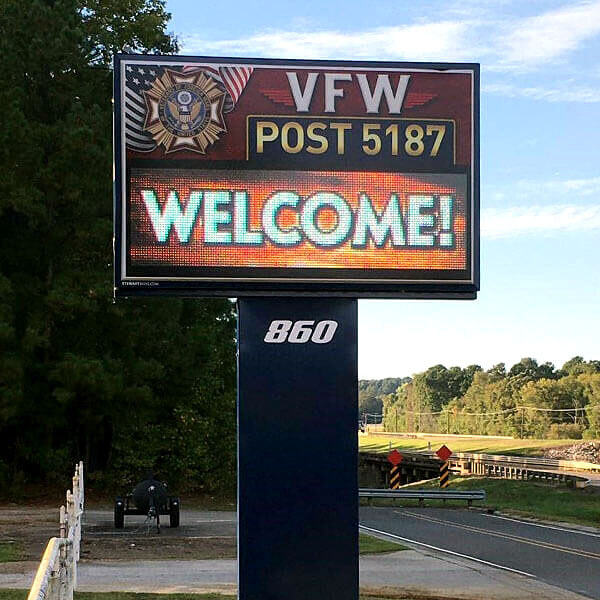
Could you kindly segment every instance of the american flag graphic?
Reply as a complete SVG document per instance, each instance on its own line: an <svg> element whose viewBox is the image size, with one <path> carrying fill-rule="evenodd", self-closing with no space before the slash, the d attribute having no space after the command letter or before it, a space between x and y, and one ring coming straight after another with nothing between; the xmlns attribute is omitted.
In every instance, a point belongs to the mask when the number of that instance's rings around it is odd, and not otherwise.
<svg viewBox="0 0 600 600"><path fill-rule="evenodd" d="M156 148L157 144L151 135L144 130L144 125L146 113L146 104L143 93L151 88L156 78L161 76L166 68L175 71L180 70L184 73L201 70L214 79L222 90L226 92L223 110L226 114L233 110L253 71L252 67L197 65L186 65L182 67L171 66L127 64L125 68L125 99L124 103L126 147L141 152L150 152Z"/></svg>
<svg viewBox="0 0 600 600"><path fill-rule="evenodd" d="M226 97L223 110L226 114L232 111L248 81L253 71L253 67L219 67L191 65L185 65L182 70L184 73L201 69L203 71L208 74L219 83L226 90Z"/></svg>
<svg viewBox="0 0 600 600"><path fill-rule="evenodd" d="M156 147L156 143L150 134L143 130L146 111L146 105L143 95L143 91L150 89L155 79L162 74L163 69L154 66L142 65L138 66L129 64L125 68L125 80L124 110L125 134L126 146L131 149L142 152L150 152Z"/></svg>

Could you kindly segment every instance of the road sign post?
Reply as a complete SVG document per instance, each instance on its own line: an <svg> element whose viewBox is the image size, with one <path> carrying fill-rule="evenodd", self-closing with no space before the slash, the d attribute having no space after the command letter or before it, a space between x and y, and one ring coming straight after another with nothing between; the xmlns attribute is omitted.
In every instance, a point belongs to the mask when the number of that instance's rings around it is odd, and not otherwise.
<svg viewBox="0 0 600 600"><path fill-rule="evenodd" d="M402 454L399 453L397 449L393 449L388 455L388 460L391 464L390 473L390 489L398 489L400 486L400 469L399 465L403 458Z"/></svg>
<svg viewBox="0 0 600 600"><path fill-rule="evenodd" d="M449 484L449 462L448 460L452 454L452 451L446 446L444 445L436 451L436 455L439 457L442 462L440 466L440 471L439 484L441 488L446 488Z"/></svg>
<svg viewBox="0 0 600 600"><path fill-rule="evenodd" d="M440 471L439 484L441 488L446 488L449 484L449 462L445 460L440 467Z"/></svg>

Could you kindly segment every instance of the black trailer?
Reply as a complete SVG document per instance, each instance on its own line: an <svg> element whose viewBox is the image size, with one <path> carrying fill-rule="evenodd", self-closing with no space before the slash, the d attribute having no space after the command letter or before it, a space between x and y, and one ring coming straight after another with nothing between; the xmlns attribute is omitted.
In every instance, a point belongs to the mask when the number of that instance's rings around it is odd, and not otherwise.
<svg viewBox="0 0 600 600"><path fill-rule="evenodd" d="M178 527L180 523L180 499L175 496L168 495L166 484L151 477L148 478L137 484L132 493L115 499L114 512L114 522L115 528L120 529L124 527L124 515L135 515L146 516L148 521L155 520L158 532L160 533L160 515L169 516L170 527Z"/></svg>

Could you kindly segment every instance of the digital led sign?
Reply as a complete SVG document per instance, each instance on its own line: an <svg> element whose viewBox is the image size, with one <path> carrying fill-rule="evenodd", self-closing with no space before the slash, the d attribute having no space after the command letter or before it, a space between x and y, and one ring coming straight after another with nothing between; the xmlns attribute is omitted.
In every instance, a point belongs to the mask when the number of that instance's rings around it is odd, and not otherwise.
<svg viewBox="0 0 600 600"><path fill-rule="evenodd" d="M117 56L115 63L115 291L117 295L158 294L195 295L327 295L361 297L425 297L474 298L478 287L478 65L283 61L144 56Z"/></svg>

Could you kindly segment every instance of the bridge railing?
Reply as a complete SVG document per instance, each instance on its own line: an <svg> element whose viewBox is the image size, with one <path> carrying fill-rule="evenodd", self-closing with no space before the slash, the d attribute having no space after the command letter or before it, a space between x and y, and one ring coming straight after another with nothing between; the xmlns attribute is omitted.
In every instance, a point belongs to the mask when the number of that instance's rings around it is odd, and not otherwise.
<svg viewBox="0 0 600 600"><path fill-rule="evenodd" d="M83 463L81 462L76 466L73 480L72 491L66 491L66 504L60 507L59 527L60 537L53 537L48 542L28 596L28 600L72 600L74 591L77 585L77 565L80 555L81 523L84 507L84 490Z"/></svg>
<svg viewBox="0 0 600 600"><path fill-rule="evenodd" d="M459 452L453 454L449 460L462 459L485 462L490 462L510 464L518 464L525 467L534 468L559 469L563 470L593 472L600 472L600 464L593 463L582 461L574 461L558 459L550 459L538 457L531 457L504 455L495 455L479 453L465 453Z"/></svg>
<svg viewBox="0 0 600 600"><path fill-rule="evenodd" d="M591 483L585 473L600 473L600 465L581 461L572 461L532 457L455 452L449 459L452 468L457 468L462 472L481 475L496 476L512 479L532 479L537 478L559 482L563 481L576 487L585 487Z"/></svg>

